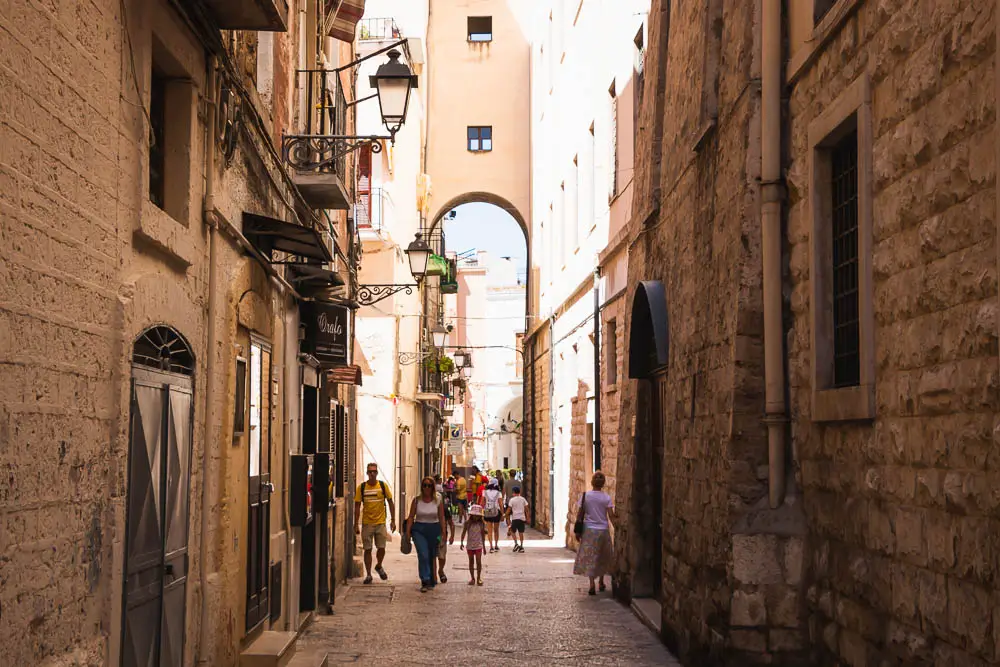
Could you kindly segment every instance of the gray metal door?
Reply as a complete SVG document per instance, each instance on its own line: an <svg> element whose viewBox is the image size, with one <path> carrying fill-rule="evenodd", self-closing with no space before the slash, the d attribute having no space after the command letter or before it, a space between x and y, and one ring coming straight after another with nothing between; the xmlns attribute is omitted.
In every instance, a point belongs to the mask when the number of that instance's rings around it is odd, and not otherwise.
<svg viewBox="0 0 1000 667"><path fill-rule="evenodd" d="M188 571L188 505L192 432L193 391L191 377L136 367L133 372L130 418L130 434L122 664L128 667L180 666L183 661L186 585Z"/></svg>

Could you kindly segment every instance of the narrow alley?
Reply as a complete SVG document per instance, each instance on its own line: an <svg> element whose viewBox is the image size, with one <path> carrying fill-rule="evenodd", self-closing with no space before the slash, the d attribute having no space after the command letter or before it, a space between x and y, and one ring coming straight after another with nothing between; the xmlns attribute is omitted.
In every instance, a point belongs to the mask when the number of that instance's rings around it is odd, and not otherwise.
<svg viewBox="0 0 1000 667"><path fill-rule="evenodd" d="M329 667L348 664L377 665L487 664L492 665L679 665L653 633L628 610L611 597L610 590L593 597L587 595L587 579L572 575L574 553L535 532L530 534L524 554L512 554L510 541L503 541L501 553L484 556L484 587L468 586L467 558L457 542L449 548L446 572L449 580L428 593L419 593L416 552L406 556L399 553L398 534L389 546L384 566L390 579L367 586L359 578L351 579L338 593L334 616L319 616L299 639L298 652L327 651Z"/></svg>

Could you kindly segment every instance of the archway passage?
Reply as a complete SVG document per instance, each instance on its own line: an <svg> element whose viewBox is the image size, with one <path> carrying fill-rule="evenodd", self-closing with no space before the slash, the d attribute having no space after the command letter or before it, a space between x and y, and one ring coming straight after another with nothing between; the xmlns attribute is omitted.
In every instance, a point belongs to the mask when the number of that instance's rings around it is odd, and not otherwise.
<svg viewBox="0 0 1000 667"><path fill-rule="evenodd" d="M440 210L432 222L429 240L432 249L446 256L450 275L428 281L425 295L424 313L431 328L440 324L451 327L445 354L461 360L457 377L449 381L445 408L449 424L461 424L469 447L453 452L443 467L478 465L481 469L520 468L523 457L520 441L512 429L519 427L523 412L523 345L527 299L527 250L524 221L516 210L499 197L482 193L468 193L449 201L455 206Z"/></svg>
<svg viewBox="0 0 1000 667"><path fill-rule="evenodd" d="M527 219L517 207L506 198L489 192L479 191L470 191L454 197L445 202L435 213L431 220L430 230L434 231L444 218L452 211L465 204L476 203L490 204L506 211L519 225L527 241L529 237L529 228Z"/></svg>
<svg viewBox="0 0 1000 667"><path fill-rule="evenodd" d="M125 559L122 652L124 665L179 665L183 663L186 589L188 570L189 492L193 423L193 390L194 356L184 337L170 327L156 326L145 331L134 341L133 350Z"/></svg>
<svg viewBox="0 0 1000 667"><path fill-rule="evenodd" d="M637 429L634 445L633 489L646 489L646 493L634 496L630 513L631 559L633 564L632 597L660 600L662 595L663 511L663 459L665 447L665 408L667 404L666 387L666 371L669 358L669 325L664 285L658 281L643 281L637 287L633 300L630 332L629 377L639 379L637 397L637 412L644 428Z"/></svg>

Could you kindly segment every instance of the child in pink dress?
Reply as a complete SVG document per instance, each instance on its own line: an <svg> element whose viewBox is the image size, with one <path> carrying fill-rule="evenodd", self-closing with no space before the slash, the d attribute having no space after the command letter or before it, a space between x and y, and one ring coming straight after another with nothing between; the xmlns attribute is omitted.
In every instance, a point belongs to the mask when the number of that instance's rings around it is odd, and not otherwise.
<svg viewBox="0 0 1000 667"><path fill-rule="evenodd" d="M484 511L481 505L476 504L469 508L469 519L464 526L461 538L461 548L467 551L469 562L470 580L467 584L472 585L477 584L483 586L481 558L484 550L486 531L486 525L483 519ZM466 546L466 536L469 540Z"/></svg>

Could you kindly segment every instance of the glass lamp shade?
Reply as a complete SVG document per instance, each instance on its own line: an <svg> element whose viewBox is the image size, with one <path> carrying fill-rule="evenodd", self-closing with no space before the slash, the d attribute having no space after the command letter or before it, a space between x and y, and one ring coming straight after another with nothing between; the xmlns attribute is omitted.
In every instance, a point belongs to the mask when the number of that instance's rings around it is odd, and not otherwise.
<svg viewBox="0 0 1000 667"><path fill-rule="evenodd" d="M416 281L420 281L426 274L428 261L431 254L431 250L429 246L422 238L422 234L417 232L414 240L409 244L405 251L409 259L411 273Z"/></svg>
<svg viewBox="0 0 1000 667"><path fill-rule="evenodd" d="M437 324L431 331L433 342L435 347L440 349L445 347L447 343L448 331L443 325Z"/></svg>
<svg viewBox="0 0 1000 667"><path fill-rule="evenodd" d="M472 374L472 367L470 366L464 366L461 370L463 377L467 379L470 379Z"/></svg>
<svg viewBox="0 0 1000 667"><path fill-rule="evenodd" d="M457 350L453 356L456 365L459 369L464 368L466 361L466 352L463 350Z"/></svg>
<svg viewBox="0 0 1000 667"><path fill-rule="evenodd" d="M406 64L399 62L400 52L394 49L388 52L389 61L380 66L374 75L370 76L370 86L376 90L379 101L381 115L384 123L391 135L395 134L405 121L411 89L417 86L417 78Z"/></svg>

